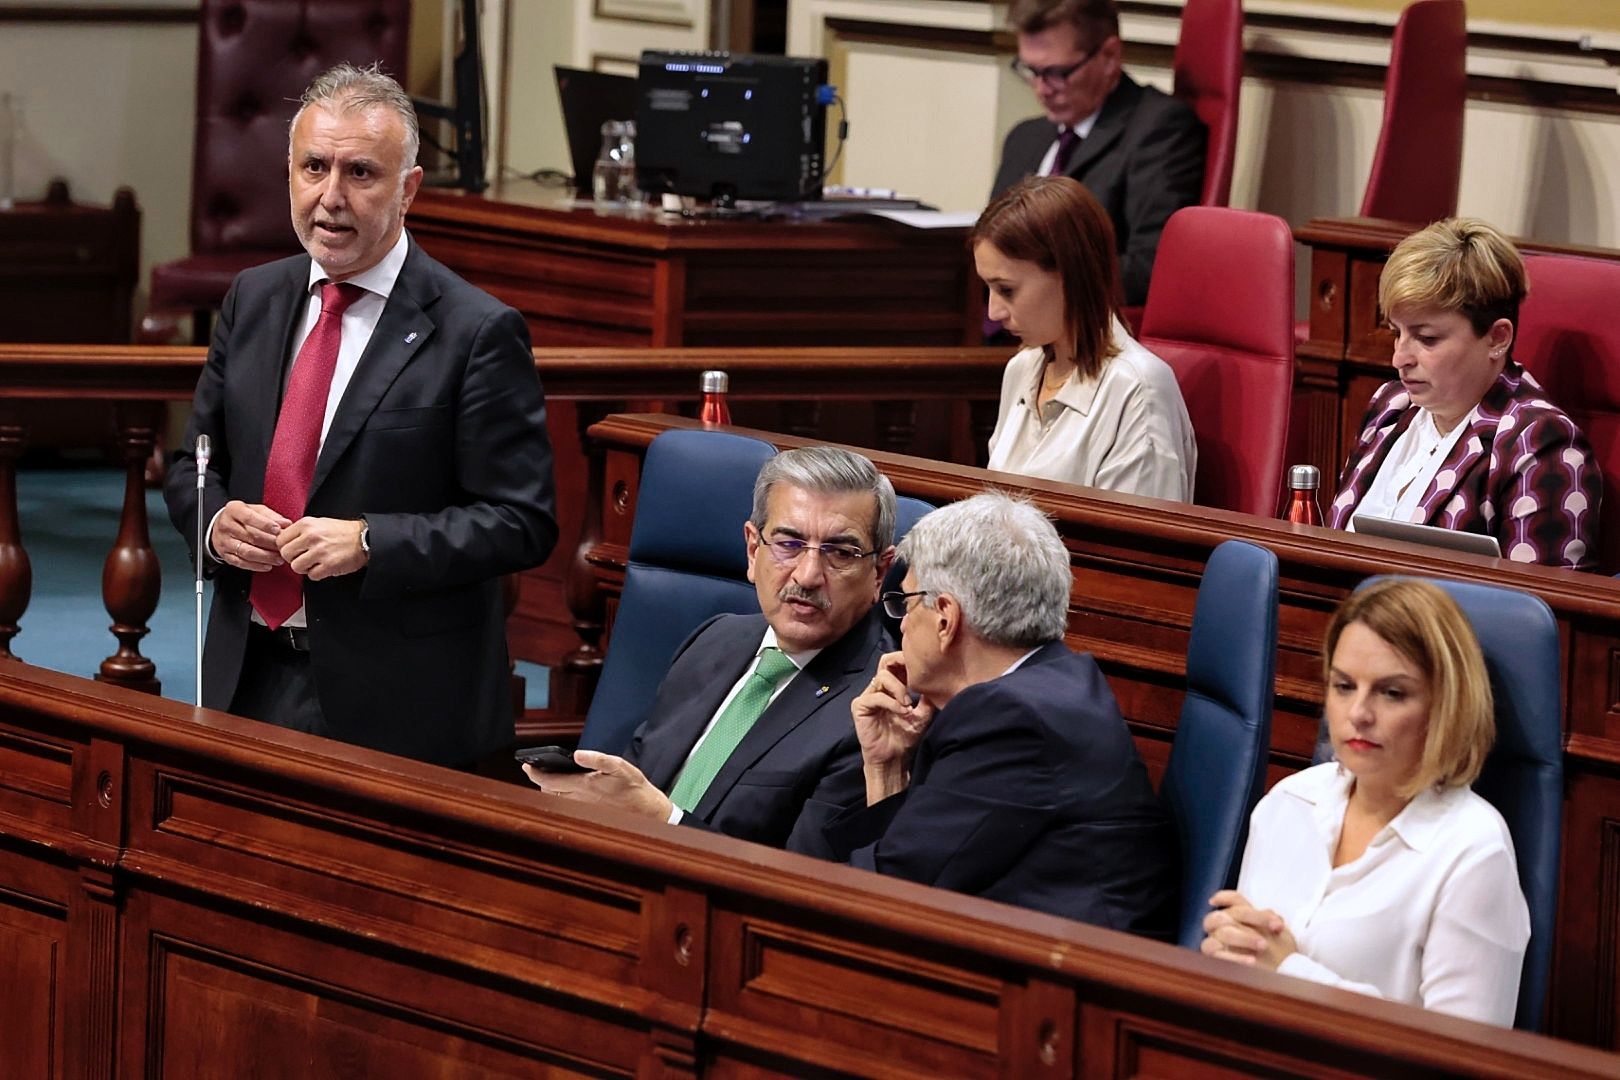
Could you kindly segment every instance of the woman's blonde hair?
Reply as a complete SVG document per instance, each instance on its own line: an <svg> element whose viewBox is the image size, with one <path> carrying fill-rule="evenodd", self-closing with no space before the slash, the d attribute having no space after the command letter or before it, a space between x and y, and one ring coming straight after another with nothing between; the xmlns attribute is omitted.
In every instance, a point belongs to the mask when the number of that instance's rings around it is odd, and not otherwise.
<svg viewBox="0 0 1620 1080"><path fill-rule="evenodd" d="M1075 348L1075 361L1081 379L1095 378L1118 349L1113 340L1112 321L1123 297L1113 225L1106 211L1082 184L1066 176L1035 176L1015 184L985 208L966 241L970 252L986 241L1008 258L1029 262L1059 276L1064 307L1065 328Z"/></svg>
<svg viewBox="0 0 1620 1080"><path fill-rule="evenodd" d="M1512 243L1494 226L1475 218L1453 218L1439 221L1405 238L1393 249L1379 280L1378 302L1386 319L1397 308L1435 308L1463 313L1477 336L1483 336L1499 318L1517 324L1520 306L1529 288L1522 259Z"/></svg>
<svg viewBox="0 0 1620 1080"><path fill-rule="evenodd" d="M1334 653L1344 629L1355 622L1363 625L1423 672L1430 686L1430 712L1422 757L1416 773L1399 793L1408 797L1430 787L1460 787L1470 785L1479 775L1495 738L1494 701L1483 655L1470 623L1452 598L1433 583L1407 578L1386 578L1358 590L1341 604L1330 623L1323 644L1324 681L1331 679Z"/></svg>

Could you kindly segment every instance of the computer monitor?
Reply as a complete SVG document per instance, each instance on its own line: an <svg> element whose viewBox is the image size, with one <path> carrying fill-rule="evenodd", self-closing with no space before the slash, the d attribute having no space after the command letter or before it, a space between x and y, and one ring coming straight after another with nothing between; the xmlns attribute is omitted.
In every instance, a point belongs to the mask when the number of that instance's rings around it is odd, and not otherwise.
<svg viewBox="0 0 1620 1080"><path fill-rule="evenodd" d="M593 169L602 144L601 128L605 121L633 119L637 108L637 79L628 76L556 66L554 70L572 164L574 188L578 198L591 197Z"/></svg>
<svg viewBox="0 0 1620 1080"><path fill-rule="evenodd" d="M826 60L711 52L644 51L639 66L636 150L639 187L648 194L669 192L711 200L722 206L738 200L791 201L819 198L823 181L826 103L831 100Z"/></svg>

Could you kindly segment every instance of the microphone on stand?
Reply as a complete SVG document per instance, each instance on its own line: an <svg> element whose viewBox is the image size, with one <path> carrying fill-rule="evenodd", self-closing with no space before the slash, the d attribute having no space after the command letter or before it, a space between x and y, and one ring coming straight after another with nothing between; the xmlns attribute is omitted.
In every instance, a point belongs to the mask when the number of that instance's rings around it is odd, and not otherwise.
<svg viewBox="0 0 1620 1080"><path fill-rule="evenodd" d="M195 689L197 706L201 708L203 696L203 629L204 585L203 561L206 556L204 505L203 497L206 473L211 455L211 440L205 433L197 436L194 455L196 464L196 518L195 577L195 629L196 673Z"/></svg>

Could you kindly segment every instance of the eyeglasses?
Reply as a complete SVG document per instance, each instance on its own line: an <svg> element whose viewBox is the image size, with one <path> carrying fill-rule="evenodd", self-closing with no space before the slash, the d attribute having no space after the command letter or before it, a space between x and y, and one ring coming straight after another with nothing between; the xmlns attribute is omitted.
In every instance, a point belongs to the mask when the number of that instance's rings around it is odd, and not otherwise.
<svg viewBox="0 0 1620 1080"><path fill-rule="evenodd" d="M1035 67L1016 57L1012 60L1010 67L1013 72L1030 83L1042 82L1054 89L1060 88L1078 71L1096 57L1107 40L1095 47L1082 58L1072 64Z"/></svg>
<svg viewBox="0 0 1620 1080"><path fill-rule="evenodd" d="M929 595L931 591L925 590L918 590L909 592L895 591L884 592L880 597L885 611L888 616L895 619L902 619L908 614L909 608L907 601L911 598Z"/></svg>
<svg viewBox="0 0 1620 1080"><path fill-rule="evenodd" d="M876 550L862 551L855 547L836 544L813 544L797 538L782 538L763 541L778 564L787 565L796 564L807 551L813 549L819 552L824 564L831 569L840 572L850 570L862 560L877 554Z"/></svg>

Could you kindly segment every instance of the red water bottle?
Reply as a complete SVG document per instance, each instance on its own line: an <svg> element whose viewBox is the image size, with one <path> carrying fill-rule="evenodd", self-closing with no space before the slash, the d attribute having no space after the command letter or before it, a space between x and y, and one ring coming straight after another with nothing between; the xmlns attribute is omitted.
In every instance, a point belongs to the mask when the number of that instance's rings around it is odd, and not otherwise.
<svg viewBox="0 0 1620 1080"><path fill-rule="evenodd" d="M1285 519L1293 523L1318 526L1323 525L1323 518L1318 498L1320 472L1314 465L1297 465L1290 468L1288 476L1290 499Z"/></svg>
<svg viewBox="0 0 1620 1080"><path fill-rule="evenodd" d="M701 373L700 382L702 401L699 420L706 427L711 427L731 424L731 418L726 396L729 389L729 377L724 370L708 370Z"/></svg>

